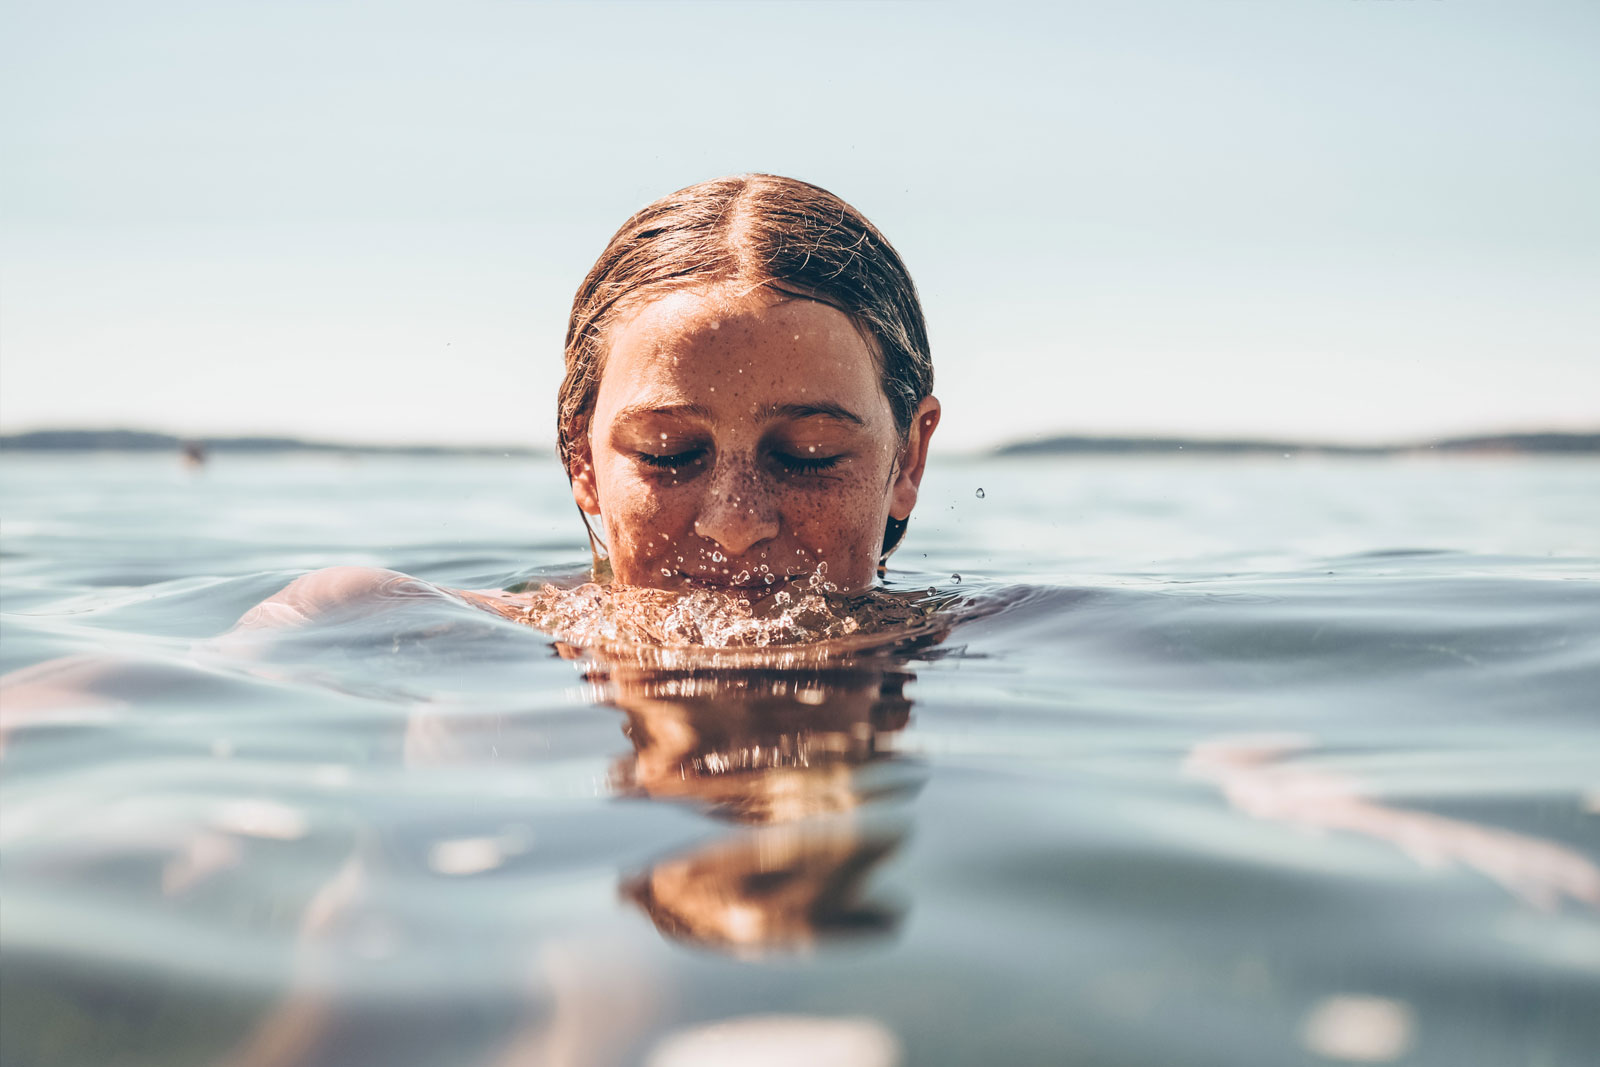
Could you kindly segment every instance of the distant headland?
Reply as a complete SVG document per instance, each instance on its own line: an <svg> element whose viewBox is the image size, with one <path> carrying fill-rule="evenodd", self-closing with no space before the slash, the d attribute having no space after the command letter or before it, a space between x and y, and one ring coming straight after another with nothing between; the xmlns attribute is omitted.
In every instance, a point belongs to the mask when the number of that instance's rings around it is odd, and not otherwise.
<svg viewBox="0 0 1600 1067"><path fill-rule="evenodd" d="M529 456L539 454L554 454L554 448L536 449L525 446L481 446L357 444L313 441L290 437L260 436L219 437L182 437L164 433L124 429L92 430L62 430L34 431L0 436L0 451L61 452L115 451L124 452L177 452L198 448L208 453L255 453L259 454L308 453L359 455L440 456Z"/></svg>
<svg viewBox="0 0 1600 1067"><path fill-rule="evenodd" d="M1258 454L1300 454L1346 456L1390 456L1432 454L1600 454L1600 433L1561 433L1549 432L1452 437L1414 442L1367 445L1350 445L1255 439L1216 439L1177 437L1129 437L1053 436L1011 443L995 449L991 454L999 456L1039 456L1073 454L1190 454L1240 456Z"/></svg>
<svg viewBox="0 0 1600 1067"><path fill-rule="evenodd" d="M988 455L1000 457L1071 455L1173 455L1236 456L1265 455L1392 456L1438 454L1471 455L1600 455L1600 433L1547 432L1467 436L1390 444L1356 445L1244 438L1232 439L1138 436L1049 436L1014 442L989 450ZM372 444L335 443L276 436L186 437L157 432L122 429L95 430L63 429L0 435L0 450L57 453L102 451L135 452L270 454L305 453L357 455L534 457L555 455L553 447Z"/></svg>

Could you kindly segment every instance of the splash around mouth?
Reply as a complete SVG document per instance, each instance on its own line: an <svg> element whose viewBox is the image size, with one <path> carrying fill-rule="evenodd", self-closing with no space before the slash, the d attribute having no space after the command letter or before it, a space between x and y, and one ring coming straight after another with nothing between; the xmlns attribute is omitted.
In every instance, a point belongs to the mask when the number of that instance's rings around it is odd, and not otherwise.
<svg viewBox="0 0 1600 1067"><path fill-rule="evenodd" d="M590 582L568 587L548 585L519 597L515 620L547 632L569 646L655 662L663 658L703 655L705 649L723 653L741 650L768 654L781 648L785 655L824 660L917 636L943 615L933 610L946 599L932 590L899 594L876 589L841 594L818 572L752 587L741 584L686 581L687 589L672 590Z"/></svg>
<svg viewBox="0 0 1600 1067"><path fill-rule="evenodd" d="M831 593L840 591L830 583L818 580L820 572L798 572L790 574L754 573L748 570L742 570L729 575L695 575L680 571L675 576L686 588L763 595L772 595L784 590L801 586L811 591Z"/></svg>

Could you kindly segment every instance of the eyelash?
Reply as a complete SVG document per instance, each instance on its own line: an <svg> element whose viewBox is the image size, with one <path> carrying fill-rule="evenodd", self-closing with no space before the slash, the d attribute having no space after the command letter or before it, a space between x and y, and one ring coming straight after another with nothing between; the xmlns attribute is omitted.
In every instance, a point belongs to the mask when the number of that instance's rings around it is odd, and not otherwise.
<svg viewBox="0 0 1600 1067"><path fill-rule="evenodd" d="M817 474L834 467L840 462L842 456L834 456L813 458L797 456L782 452L772 452L773 457L786 472L794 474ZM669 455L661 455L645 452L636 453L637 459L646 466L663 471L675 470L693 463L704 454L704 448L696 448Z"/></svg>
<svg viewBox="0 0 1600 1067"><path fill-rule="evenodd" d="M842 457L837 456L813 458L796 456L781 452L774 452L773 456L782 467L792 474L814 474L823 472L837 465Z"/></svg>
<svg viewBox="0 0 1600 1067"><path fill-rule="evenodd" d="M700 448L694 448L679 453L668 455L659 455L646 452L636 453L638 460L648 466L661 470L671 470L688 465L693 462L702 455L704 450Z"/></svg>

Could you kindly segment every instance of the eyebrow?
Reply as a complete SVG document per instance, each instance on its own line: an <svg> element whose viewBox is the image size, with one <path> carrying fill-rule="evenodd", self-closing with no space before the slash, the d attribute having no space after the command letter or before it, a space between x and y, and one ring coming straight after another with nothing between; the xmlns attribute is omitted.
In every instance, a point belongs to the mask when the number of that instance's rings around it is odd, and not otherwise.
<svg viewBox="0 0 1600 1067"><path fill-rule="evenodd" d="M619 411L614 421L618 423L622 423L649 416L680 417L700 418L710 420L712 416L711 410L699 404L685 403L651 403L647 402L626 407Z"/></svg>
<svg viewBox="0 0 1600 1067"><path fill-rule="evenodd" d="M820 417L861 426L865 425L865 419L843 406L832 402L823 401L809 404L772 404L755 412L756 421L764 422L778 418L799 419ZM627 407L618 412L615 420L618 424L646 417L686 417L710 420L714 416L708 407L690 403L653 403L647 402Z"/></svg>
<svg viewBox="0 0 1600 1067"><path fill-rule="evenodd" d="M759 420L764 421L776 418L798 419L816 417L823 417L864 427L865 421L862 417L842 406L831 402L824 401L810 404L783 404L771 405L757 412Z"/></svg>

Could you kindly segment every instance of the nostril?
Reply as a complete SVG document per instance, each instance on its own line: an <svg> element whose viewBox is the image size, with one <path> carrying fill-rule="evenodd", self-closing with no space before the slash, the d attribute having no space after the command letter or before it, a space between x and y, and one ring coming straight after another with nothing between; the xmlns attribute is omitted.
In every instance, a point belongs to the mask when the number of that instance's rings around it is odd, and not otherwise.
<svg viewBox="0 0 1600 1067"><path fill-rule="evenodd" d="M699 536L714 543L731 556L739 556L752 546L777 537L779 524L775 517L763 514L759 509L741 507L718 508L698 517L694 524L694 532Z"/></svg>

